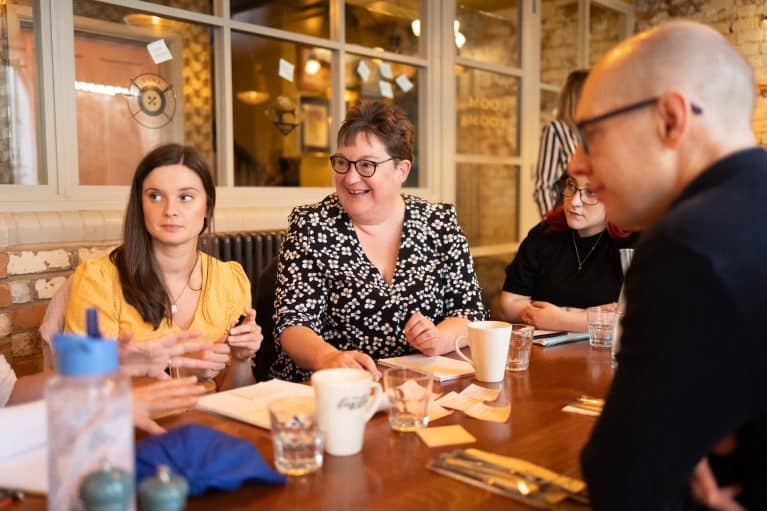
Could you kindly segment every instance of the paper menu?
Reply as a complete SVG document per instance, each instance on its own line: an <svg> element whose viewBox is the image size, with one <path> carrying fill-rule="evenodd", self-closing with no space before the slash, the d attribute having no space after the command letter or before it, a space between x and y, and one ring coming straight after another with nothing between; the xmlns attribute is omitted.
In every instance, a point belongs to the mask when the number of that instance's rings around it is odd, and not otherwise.
<svg viewBox="0 0 767 511"><path fill-rule="evenodd" d="M0 436L5 439L13 439L13 441L0 442L0 487L42 494L47 493L48 487L47 457L47 421L45 401L41 400L21 405L0 408Z"/></svg>
<svg viewBox="0 0 767 511"><path fill-rule="evenodd" d="M227 391L206 395L198 401L197 408L229 417L267 429L271 428L268 410L269 402L283 397L306 396L313 396L313 390L311 386L274 379L268 381Z"/></svg>
<svg viewBox="0 0 767 511"><path fill-rule="evenodd" d="M431 372L435 381L446 381L474 374L474 368L467 362L442 356L427 357L421 354L413 354L404 356L380 359L376 362L384 366L393 367L399 367L423 371Z"/></svg>

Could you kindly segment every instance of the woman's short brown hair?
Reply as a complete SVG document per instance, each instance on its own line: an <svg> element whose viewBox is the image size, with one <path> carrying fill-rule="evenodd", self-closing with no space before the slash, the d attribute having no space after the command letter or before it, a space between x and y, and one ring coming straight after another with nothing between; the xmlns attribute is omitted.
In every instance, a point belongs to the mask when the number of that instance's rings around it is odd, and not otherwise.
<svg viewBox="0 0 767 511"><path fill-rule="evenodd" d="M385 147L388 155L397 160L413 160L414 128L403 109L396 104L380 101L361 102L350 109L338 133L337 142L338 146L348 146L353 144L358 134L363 133L368 137L374 134Z"/></svg>

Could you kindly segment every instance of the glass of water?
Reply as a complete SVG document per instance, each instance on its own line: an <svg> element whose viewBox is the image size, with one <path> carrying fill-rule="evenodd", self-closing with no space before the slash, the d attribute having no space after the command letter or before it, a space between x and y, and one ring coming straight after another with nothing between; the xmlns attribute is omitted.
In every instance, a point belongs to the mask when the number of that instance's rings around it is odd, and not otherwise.
<svg viewBox="0 0 767 511"><path fill-rule="evenodd" d="M384 373L384 387L390 404L388 417L390 425L395 431L410 432L428 425L428 410L433 384L432 373L403 368L389 368Z"/></svg>
<svg viewBox="0 0 767 511"><path fill-rule="evenodd" d="M275 456L275 465L278 471L289 476L299 476L313 472L321 468L323 461L323 454L324 440L318 425L314 398L293 396L272 401L269 405L271 432Z"/></svg>
<svg viewBox="0 0 767 511"><path fill-rule="evenodd" d="M611 347L613 340L616 310L615 305L604 305L587 308L587 320L589 336L589 344L594 347L603 348L607 348Z"/></svg>

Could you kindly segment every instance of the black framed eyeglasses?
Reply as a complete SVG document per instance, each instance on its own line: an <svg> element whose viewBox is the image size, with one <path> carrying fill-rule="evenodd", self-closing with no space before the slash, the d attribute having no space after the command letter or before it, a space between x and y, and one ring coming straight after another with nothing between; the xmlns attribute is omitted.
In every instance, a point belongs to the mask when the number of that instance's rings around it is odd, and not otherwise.
<svg viewBox="0 0 767 511"><path fill-rule="evenodd" d="M588 145L584 129L588 126L601 122L607 119L631 112L653 105L659 101L660 97L656 96L620 107L590 118L587 118L575 123L580 140L580 144L586 154L588 151ZM703 113L703 109L694 103L691 103L691 110L694 115L699 115Z"/></svg>
<svg viewBox="0 0 767 511"><path fill-rule="evenodd" d="M579 193L581 201L584 205L596 205L599 201L595 192L586 187L582 188L578 188L575 180L568 178L559 182L560 189L563 197L570 199L577 193Z"/></svg>
<svg viewBox="0 0 767 511"><path fill-rule="evenodd" d="M339 174L348 174L353 164L359 176L366 177L372 177L375 173L378 166L394 159L393 156L383 161L376 162L368 160L361 160L353 161L339 155L334 155L330 157L331 165L334 171Z"/></svg>

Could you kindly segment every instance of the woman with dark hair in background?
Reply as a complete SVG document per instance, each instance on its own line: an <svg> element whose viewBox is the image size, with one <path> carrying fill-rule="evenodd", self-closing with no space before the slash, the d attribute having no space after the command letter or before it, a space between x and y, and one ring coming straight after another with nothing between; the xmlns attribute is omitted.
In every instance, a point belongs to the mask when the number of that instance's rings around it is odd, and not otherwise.
<svg viewBox="0 0 767 511"><path fill-rule="evenodd" d="M508 321L520 321L548 330L587 331L585 308L615 302L618 298L623 277L619 249L632 247L636 237L607 222L604 206L588 187L584 179L566 176L559 183L564 203L550 211L544 220L533 228L522 242L514 259L506 269L506 277L501 295L501 317Z"/></svg>
<svg viewBox="0 0 767 511"><path fill-rule="evenodd" d="M576 129L574 119L575 110L580 96L583 85L588 75L589 70L575 70L568 75L566 82L559 96L556 119L544 127L541 138L537 165L534 198L542 217L561 201L557 185L558 181L565 175L569 162L575 150L577 143Z"/></svg>
<svg viewBox="0 0 767 511"><path fill-rule="evenodd" d="M123 244L106 256L83 262L75 271L65 317L65 331L85 332L85 308L98 308L101 331L107 337L115 338L131 332L135 345L185 330L215 344L199 353L197 358L186 359L185 365L200 378L213 378L223 371L233 354L234 361L223 376L222 388L252 383L251 360L263 340L251 304L250 282L238 262L222 262L200 251L199 242L201 234L211 230L215 201L215 187L208 165L195 149L177 144L165 144L148 153L137 167L133 180L123 228Z"/></svg>

